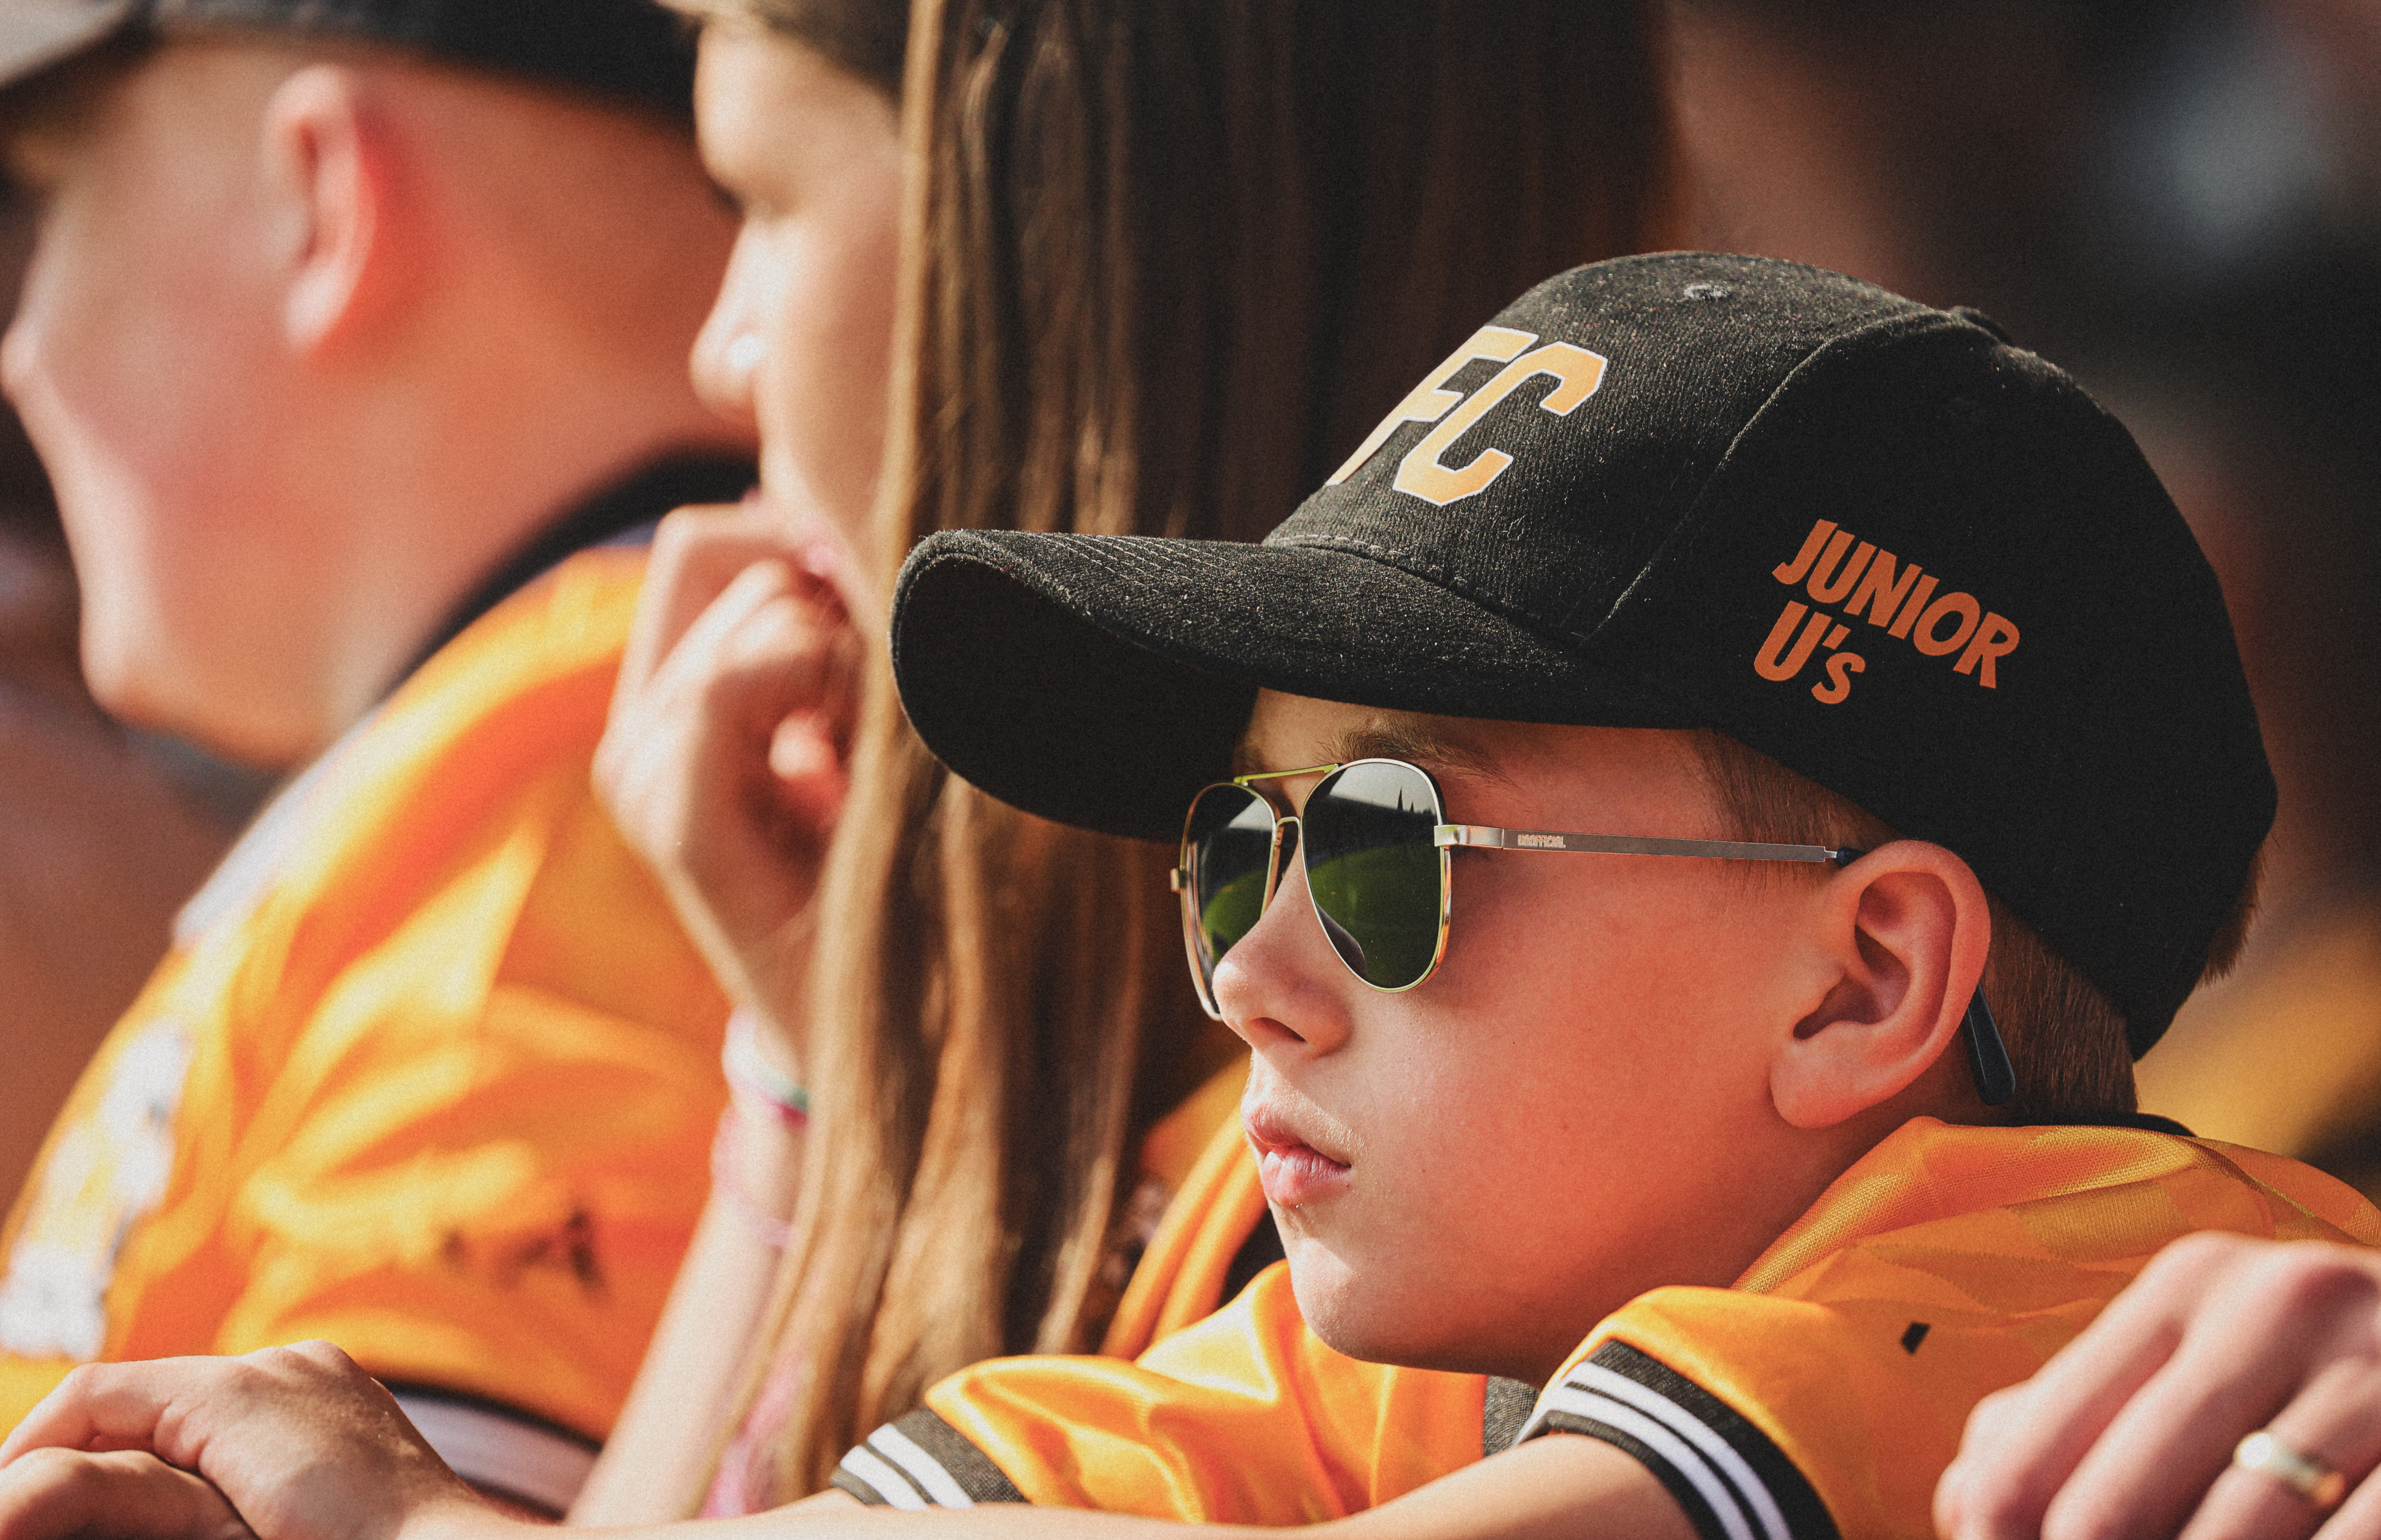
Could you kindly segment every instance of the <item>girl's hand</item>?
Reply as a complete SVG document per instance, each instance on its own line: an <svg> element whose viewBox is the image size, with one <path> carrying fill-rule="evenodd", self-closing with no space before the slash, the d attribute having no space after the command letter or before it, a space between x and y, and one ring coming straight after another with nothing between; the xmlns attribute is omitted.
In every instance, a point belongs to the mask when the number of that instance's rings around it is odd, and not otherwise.
<svg viewBox="0 0 2381 1540"><path fill-rule="evenodd" d="M681 509L661 524L605 734L595 758L595 786L629 841L655 871L688 932L733 997L774 1022L788 1021L804 962L802 934L822 857L842 803L861 646L819 557L774 510L752 506ZM799 1065L800 1044L786 1043L772 1057Z"/></svg>
<svg viewBox="0 0 2381 1540"><path fill-rule="evenodd" d="M260 1540L409 1540L416 1535L509 1537L523 1531L485 1506L433 1453L385 1390L336 1349L319 1341L224 1359L192 1358L79 1367L31 1412L0 1448L0 1540L63 1540L69 1535L256 1537Z"/></svg>
<svg viewBox="0 0 2381 1540"><path fill-rule="evenodd" d="M2381 1536L2381 1483L2364 1480L2381 1460L2381 1254L2360 1248L2200 1234L2171 1243L2108 1308L2032 1379L1984 1399L1972 1414L1960 1455L1942 1478L1935 1499L1937 1532L1949 1540L2082 1536L2103 1540L2181 1534L2189 1540L2298 1540ZM2274 1475L2233 1464L2235 1446L2259 1429L2338 1473L2345 1503L2330 1515Z"/></svg>

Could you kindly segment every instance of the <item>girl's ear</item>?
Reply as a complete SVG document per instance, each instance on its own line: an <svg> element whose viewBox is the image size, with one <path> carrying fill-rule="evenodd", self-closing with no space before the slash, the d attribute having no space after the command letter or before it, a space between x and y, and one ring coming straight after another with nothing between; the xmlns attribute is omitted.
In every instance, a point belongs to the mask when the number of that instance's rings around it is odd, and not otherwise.
<svg viewBox="0 0 2381 1540"><path fill-rule="evenodd" d="M1813 939L1838 977L1829 992L1780 1045L1772 1065L1771 1088L1777 1112L1789 1124L1801 1129L1829 1129L1894 1098L1917 1082L1954 1047L1968 1007L1982 977L1990 943L1991 924L1984 891L1966 863L1948 849L1905 839L1872 851L1832 877L1813 913ZM1949 1069L1961 1094L1972 1095L1963 1060L1954 1055Z"/></svg>
<svg viewBox="0 0 2381 1540"><path fill-rule="evenodd" d="M283 330L289 346L301 353L315 353L353 333L392 300L409 276L397 248L395 152L387 130L372 111L366 83L357 71L334 65L313 65L294 72L276 91L265 113L263 148L272 188L281 205L276 258L281 275Z"/></svg>

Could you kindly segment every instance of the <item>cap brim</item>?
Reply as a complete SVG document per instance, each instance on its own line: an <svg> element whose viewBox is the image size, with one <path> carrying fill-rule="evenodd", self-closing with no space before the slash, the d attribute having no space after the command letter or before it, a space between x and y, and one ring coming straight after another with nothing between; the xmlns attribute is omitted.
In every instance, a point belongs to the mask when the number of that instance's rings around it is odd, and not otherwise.
<svg viewBox="0 0 2381 1540"><path fill-rule="evenodd" d="M86 51L124 27L139 10L139 0L8 0L5 15L0 15L0 89L6 89Z"/></svg>
<svg viewBox="0 0 2381 1540"><path fill-rule="evenodd" d="M1057 822L1134 837L1171 841L1196 788L1227 774L1259 688L1358 704L1451 715L1630 727L1697 726L1692 707L1583 661L1575 652L1428 579L1360 554L1330 548L995 532L957 532L934 535L910 556L897 590L891 642L896 678L911 721L929 748L957 774L1001 801Z"/></svg>

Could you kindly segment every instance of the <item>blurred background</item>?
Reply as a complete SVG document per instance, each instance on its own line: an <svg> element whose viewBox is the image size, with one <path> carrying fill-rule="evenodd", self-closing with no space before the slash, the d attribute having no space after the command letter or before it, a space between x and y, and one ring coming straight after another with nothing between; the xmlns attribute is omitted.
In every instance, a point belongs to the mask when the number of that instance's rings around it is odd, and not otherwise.
<svg viewBox="0 0 2381 1540"><path fill-rule="evenodd" d="M2381 661L2373 595L2381 572L2381 0L1673 0L1681 190L1676 243L1792 257L1848 272L1938 304L1972 303L2073 371L2132 427L2222 573L2283 793L2260 925L2234 978L2200 996L2143 1068L2143 1103L2207 1134L2308 1156L2381 1198ZM76 1069L164 948L169 920L265 790L259 778L107 721L84 694L75 662L72 578L39 470L10 421L0 421L0 1034L13 1072L0 1078L0 1191L11 1191ZM11 297L24 245L22 213L0 208L0 299Z"/></svg>

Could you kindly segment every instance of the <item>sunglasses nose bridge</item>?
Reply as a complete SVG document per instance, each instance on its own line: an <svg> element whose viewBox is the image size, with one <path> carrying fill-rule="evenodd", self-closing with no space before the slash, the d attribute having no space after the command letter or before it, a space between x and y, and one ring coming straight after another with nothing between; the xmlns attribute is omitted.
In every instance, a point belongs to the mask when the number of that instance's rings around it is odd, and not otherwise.
<svg viewBox="0 0 2381 1540"><path fill-rule="evenodd" d="M1269 908L1278 891L1282 879L1298 850L1302 828L1300 818L1295 814L1276 817L1274 825L1263 907Z"/></svg>

